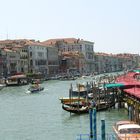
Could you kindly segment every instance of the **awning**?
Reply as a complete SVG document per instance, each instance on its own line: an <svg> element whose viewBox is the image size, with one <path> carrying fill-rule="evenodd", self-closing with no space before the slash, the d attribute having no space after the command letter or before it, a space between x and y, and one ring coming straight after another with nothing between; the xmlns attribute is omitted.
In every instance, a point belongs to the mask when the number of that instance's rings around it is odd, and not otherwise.
<svg viewBox="0 0 140 140"><path fill-rule="evenodd" d="M124 84L120 83L108 83L103 86L106 88L120 88L126 86Z"/></svg>
<svg viewBox="0 0 140 140"><path fill-rule="evenodd" d="M26 78L26 75L14 75L10 77L7 78L10 79L19 79Z"/></svg>

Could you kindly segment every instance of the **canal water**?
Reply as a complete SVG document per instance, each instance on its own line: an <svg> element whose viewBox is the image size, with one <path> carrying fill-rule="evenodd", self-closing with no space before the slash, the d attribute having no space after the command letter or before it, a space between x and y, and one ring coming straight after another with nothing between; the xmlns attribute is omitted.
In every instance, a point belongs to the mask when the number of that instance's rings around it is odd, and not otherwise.
<svg viewBox="0 0 140 140"><path fill-rule="evenodd" d="M68 96L69 92L70 84L76 85L76 83L81 83L86 81L90 82L92 79L80 79L73 81L60 81L54 80L50 81L46 81L41 85L46 89L40 93L32 94L27 94L26 92L30 85L18 87L6 87L0 91L0 139L3 140L76 140L76 136L79 134L88 134L90 129L89 124L89 114L79 115L71 115L67 112L63 110L59 98L61 97ZM113 133L112 129L112 125L118 120L127 119L127 112L123 109L117 110L119 109L112 109L109 111L97 112L97 133L100 134L101 122L102 119L105 119L106 129L106 133Z"/></svg>

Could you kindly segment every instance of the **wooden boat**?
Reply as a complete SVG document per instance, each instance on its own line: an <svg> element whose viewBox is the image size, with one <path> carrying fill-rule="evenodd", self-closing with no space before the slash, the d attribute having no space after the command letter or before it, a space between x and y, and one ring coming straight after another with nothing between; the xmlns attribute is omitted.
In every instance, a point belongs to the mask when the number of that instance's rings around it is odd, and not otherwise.
<svg viewBox="0 0 140 140"><path fill-rule="evenodd" d="M79 102L77 101L81 102L79 101L85 101L87 99L80 97L81 98L75 97L71 97L73 98L67 97L63 97L58 99L62 102L60 103L65 103L63 104L73 102Z"/></svg>
<svg viewBox="0 0 140 140"><path fill-rule="evenodd" d="M72 107L80 107L80 109L83 105L83 102L79 101L81 102L67 102L63 103L64 105Z"/></svg>
<svg viewBox="0 0 140 140"><path fill-rule="evenodd" d="M108 102L108 103L104 101L99 101L101 102L96 103L96 110L99 111L106 110L113 107L115 104L113 101Z"/></svg>
<svg viewBox="0 0 140 140"><path fill-rule="evenodd" d="M69 107L64 106L64 105L63 103L62 107L64 110L69 112L72 113L81 114L90 112L89 111L89 110L88 106L84 106L86 107L83 106L78 108L79 107L73 107L67 106Z"/></svg>
<svg viewBox="0 0 140 140"><path fill-rule="evenodd" d="M114 124L113 129L115 133L117 139L120 140L140 140L140 125L135 123L135 122L127 120L123 121L119 121Z"/></svg>
<svg viewBox="0 0 140 140"><path fill-rule="evenodd" d="M97 111L99 111L106 110L110 108L115 104L113 103L107 103L102 101L102 102L95 104L95 102L93 106L93 103L89 102L67 102L62 104L62 108L66 111L73 113L79 113L77 114L88 113L89 112L89 108L94 107L95 107Z"/></svg>

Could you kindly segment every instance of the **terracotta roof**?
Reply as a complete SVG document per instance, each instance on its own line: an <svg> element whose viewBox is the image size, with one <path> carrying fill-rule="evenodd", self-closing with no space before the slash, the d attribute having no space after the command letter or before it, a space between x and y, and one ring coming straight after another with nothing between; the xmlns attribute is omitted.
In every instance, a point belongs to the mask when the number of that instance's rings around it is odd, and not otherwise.
<svg viewBox="0 0 140 140"><path fill-rule="evenodd" d="M46 45L38 41L32 40L22 39L19 39L15 40L2 40L0 41L0 45L2 45L8 47L12 47L10 48L15 47L22 47L30 45L35 45L42 46L46 47Z"/></svg>
<svg viewBox="0 0 140 140"><path fill-rule="evenodd" d="M97 52L96 54L95 52L95 55L104 56L110 56L110 54L105 53L101 52Z"/></svg>
<svg viewBox="0 0 140 140"><path fill-rule="evenodd" d="M0 44L7 44L14 43L27 42L29 40L25 39L17 39L15 40L2 40L1 39Z"/></svg>
<svg viewBox="0 0 140 140"><path fill-rule="evenodd" d="M6 52L14 52L10 49L8 49L4 48L3 50Z"/></svg>
<svg viewBox="0 0 140 140"><path fill-rule="evenodd" d="M80 41L80 39L72 38L60 38L56 39L50 39L43 42L44 43L48 45L55 45L57 41L62 41L66 43L75 43L79 41Z"/></svg>
<svg viewBox="0 0 140 140"><path fill-rule="evenodd" d="M45 44L38 42L34 42L28 41L30 42L26 42L25 46L31 45L36 46L34 45L47 47Z"/></svg>

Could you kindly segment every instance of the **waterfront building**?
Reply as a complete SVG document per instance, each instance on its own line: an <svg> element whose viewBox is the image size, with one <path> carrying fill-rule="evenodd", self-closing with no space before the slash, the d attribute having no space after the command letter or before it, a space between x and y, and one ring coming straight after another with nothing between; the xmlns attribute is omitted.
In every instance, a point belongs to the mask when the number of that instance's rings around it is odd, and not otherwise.
<svg viewBox="0 0 140 140"><path fill-rule="evenodd" d="M133 54L127 53L123 53L121 54L117 54L117 57L120 57L122 59L123 63L123 68L124 70L128 70L136 68L140 66L140 58L139 54Z"/></svg>
<svg viewBox="0 0 140 140"><path fill-rule="evenodd" d="M59 39L50 39L42 43L45 43L49 45L53 45L54 47L58 48L58 50L61 57L62 55L62 53L67 52L78 52L83 54L85 61L85 67L83 68L83 72L86 73L92 73L94 70L94 56L93 58L94 52L94 42L86 41L82 39L70 38L63 38ZM62 57L59 58L63 59Z"/></svg>
<svg viewBox="0 0 140 140"><path fill-rule="evenodd" d="M3 76L6 77L10 75L16 74L16 73L20 72L20 67L19 63L20 57L19 53L18 53L15 51L10 49L4 48L2 49L3 61Z"/></svg>
<svg viewBox="0 0 140 140"><path fill-rule="evenodd" d="M14 48L13 49L17 51L17 54L18 52L20 56L19 63L19 71L22 73L28 73L28 51L26 46L18 46Z"/></svg>
<svg viewBox="0 0 140 140"><path fill-rule="evenodd" d="M83 54L76 51L74 52L63 52L62 55L63 58L61 62L60 68L61 72L66 73L73 75L82 74L84 71L85 65L85 61L84 56Z"/></svg>
<svg viewBox="0 0 140 140"><path fill-rule="evenodd" d="M106 59L105 59L107 55L108 54L102 53L95 53L94 57L95 61L95 72L99 74L102 73L106 72L106 65L105 67L106 63L105 65Z"/></svg>
<svg viewBox="0 0 140 140"><path fill-rule="evenodd" d="M8 52L14 52L16 57L16 55L19 57L15 67L17 68L15 72L13 73L26 73L28 70L28 63L27 59L28 61L27 55L28 57L27 52L26 47L25 49L23 45L25 44L26 40L2 40L4 41L0 41L0 46L4 53L2 55L4 61L3 62L3 67L4 71L6 68L8 71L8 68L6 62L9 61L8 54ZM10 75L14 72L6 72L5 70L4 73L10 73Z"/></svg>
<svg viewBox="0 0 140 140"><path fill-rule="evenodd" d="M17 68L17 73L21 72L24 73L41 73L45 75L57 74L58 72L59 67L58 58L58 49L54 47L48 46L44 44L39 42L39 41L23 39L20 39L16 40L6 40L0 41L0 48L4 48L8 50L7 51L18 53L14 56L18 55L19 57L15 67ZM7 61L9 61L9 58L7 58L7 55L2 54L4 55L0 56L0 60L4 63L3 64L1 63L0 65L4 65L3 66L0 70L1 72L3 68L8 70L7 74L12 72L9 72L9 70L8 65L2 61L2 58ZM5 53L6 54L9 52Z"/></svg>
<svg viewBox="0 0 140 140"><path fill-rule="evenodd" d="M50 46L46 46L47 52L47 58L48 62L47 66L48 72L47 74L49 74L49 76L53 76L59 73L59 62L58 53L58 49L54 47Z"/></svg>
<svg viewBox="0 0 140 140"><path fill-rule="evenodd" d="M28 53L28 69L29 67L28 71L32 73L41 73L45 76L50 76L58 74L59 65L58 56L58 49L54 47L50 46L52 45L49 46L44 43L39 42L39 41L37 42L33 40L28 41L25 45L27 47Z"/></svg>
<svg viewBox="0 0 140 140"><path fill-rule="evenodd" d="M28 72L35 73L41 73L45 75L48 74L48 70L47 63L48 65L47 60L48 62L47 58L47 54L48 54L46 46L38 42L32 41L33 40L26 42L25 46L27 47L28 53Z"/></svg>
<svg viewBox="0 0 140 140"><path fill-rule="evenodd" d="M110 72L120 71L122 70L122 66L123 62L121 58L116 56L116 55L104 53L95 53L95 70L97 73L101 73Z"/></svg>
<svg viewBox="0 0 140 140"><path fill-rule="evenodd" d="M92 73L100 73L120 71L124 70L124 71L133 69L139 67L140 67L140 56L137 54L130 54L126 53L122 54L116 54L98 53L94 53L94 42L88 41L82 40L84 39L68 38L63 38L61 39L51 39L43 42L32 40L23 39L13 40L6 40L0 41L0 77L6 77L7 75L11 75L15 73L41 73L47 76L54 76L59 73L67 73L69 72L74 74L75 73L85 74Z"/></svg>
<svg viewBox="0 0 140 140"><path fill-rule="evenodd" d="M95 72L99 73L110 72L121 71L125 70L124 71L133 69L139 67L140 57L139 55L133 54L115 54L99 53L95 53L94 57L95 61Z"/></svg>

